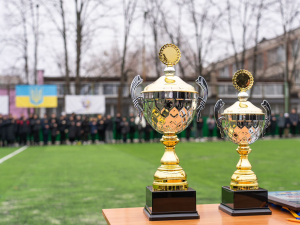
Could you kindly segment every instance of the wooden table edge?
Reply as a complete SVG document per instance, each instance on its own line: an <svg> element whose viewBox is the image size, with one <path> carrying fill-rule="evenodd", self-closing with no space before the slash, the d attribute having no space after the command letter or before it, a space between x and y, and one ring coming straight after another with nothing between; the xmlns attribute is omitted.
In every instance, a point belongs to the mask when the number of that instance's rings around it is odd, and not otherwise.
<svg viewBox="0 0 300 225"><path fill-rule="evenodd" d="M112 225L111 224L108 219L106 215L107 211L118 209L142 209L145 207L130 207L128 208L114 208L106 209L102 209L102 214L105 219L105 221L106 221L108 225ZM271 209L272 213L272 215L257 215L260 216L272 216L275 211L279 211L284 212L282 211L276 207L272 207L269 203L269 208ZM213 206L213 205L217 206L220 204L215 204L216 203L212 204L198 204L197 207L198 209L198 206L202 205L205 206L203 205L208 205ZM294 224L296 225L295 222L292 222L286 221L285 225L286 224ZM227 214L225 213L221 211L221 213ZM285 216L289 217L288 214ZM291 216L290 214L291 218L294 218ZM180 221L184 221L186 220L182 220ZM150 222L154 222L156 221L152 221ZM243 217L242 215L241 217ZM251 215L250 217L252 217ZM201 216L200 217L201 219Z"/></svg>
<svg viewBox="0 0 300 225"><path fill-rule="evenodd" d="M106 216L104 212L104 210L105 210L107 209L102 209L102 214L105 219L107 224L110 225L111 225L109 222L109 221Z"/></svg>

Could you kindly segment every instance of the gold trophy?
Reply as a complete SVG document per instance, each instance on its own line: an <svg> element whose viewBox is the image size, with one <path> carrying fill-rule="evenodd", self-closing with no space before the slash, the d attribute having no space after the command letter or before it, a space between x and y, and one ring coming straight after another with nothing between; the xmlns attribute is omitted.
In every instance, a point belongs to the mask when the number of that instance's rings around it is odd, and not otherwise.
<svg viewBox="0 0 300 225"><path fill-rule="evenodd" d="M259 137L260 135L264 136L266 129L269 125L271 116L271 108L268 102L265 99L261 104L265 111L265 113L248 101L248 95L246 91L250 90L253 85L254 81L252 74L248 71L243 69L236 72L233 77L233 85L239 92L238 97L238 101L224 111L219 118L219 110L225 105L221 98L216 104L214 110L216 123L220 130L222 137L224 137L224 133L232 142L239 145L236 151L240 154L240 159L236 167L237 169L232 176L230 186L222 186L222 202L219 209L233 216L248 215L269 215L271 212L267 205L268 201L268 191L259 187L255 173L251 169L252 167L248 159L248 155L251 151L250 144L255 142Z"/></svg>
<svg viewBox="0 0 300 225"><path fill-rule="evenodd" d="M201 110L204 108L208 93L207 84L204 78L199 76L196 82L200 87L203 93L203 97L199 97L197 92L194 87L186 83L179 77L175 75L175 70L173 66L179 62L181 55L179 48L173 44L166 44L161 49L159 53L160 60L167 66L164 70L164 76L162 76L153 83L145 87L141 96L136 96L136 89L143 81L139 75L134 78L131 85L131 95L134 106L138 111L140 118L145 117L147 121L155 130L163 135L161 142L165 147L165 152L161 160L161 165L154 175L153 185L146 188L146 205L144 211L145 215L151 220L197 219L199 216L196 210L196 191L188 187L187 177L185 172L179 164L179 159L175 152L175 146L179 141L177 134L186 129L193 119L197 110L197 119L199 119Z"/></svg>

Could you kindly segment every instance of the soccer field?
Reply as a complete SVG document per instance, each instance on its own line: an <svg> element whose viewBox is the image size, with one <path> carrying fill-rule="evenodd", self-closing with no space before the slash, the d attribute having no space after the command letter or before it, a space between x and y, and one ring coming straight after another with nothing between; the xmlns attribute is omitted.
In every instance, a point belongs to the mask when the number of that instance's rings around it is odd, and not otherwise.
<svg viewBox="0 0 300 225"><path fill-rule="evenodd" d="M163 154L164 148L160 143L148 144L125 144L78 146L62 146L30 147L17 155L0 164L0 175L1 179L0 186L0 224L26 224L31 225L60 224L64 225L73 224L106 224L101 211L104 208L129 207L143 207L145 203L145 187L152 184L153 175L160 163L160 159ZM229 185L231 175L234 171L239 158L235 150L237 146L230 142L179 143L175 149L181 161L180 164L187 173L189 185L197 191L197 204L220 202L222 185ZM251 145L252 151L249 158L258 179L260 187L266 188L270 191L285 190L299 190L300 140L296 139L289 140L261 140ZM0 153L1 158L17 149L1 148Z"/></svg>

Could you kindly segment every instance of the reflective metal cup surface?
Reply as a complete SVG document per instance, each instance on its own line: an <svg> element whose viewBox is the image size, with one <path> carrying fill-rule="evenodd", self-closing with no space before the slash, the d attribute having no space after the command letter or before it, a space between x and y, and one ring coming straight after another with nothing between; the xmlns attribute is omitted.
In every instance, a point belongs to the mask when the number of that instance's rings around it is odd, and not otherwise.
<svg viewBox="0 0 300 225"><path fill-rule="evenodd" d="M233 190L254 190L259 188L256 175L251 169L252 167L248 159L248 155L251 151L249 145L255 142L261 135L263 136L270 122L271 112L271 108L268 102L265 99L261 104L265 111L265 113L260 109L256 107L250 102L248 101L248 94L245 92L250 89L254 82L253 78L250 72L245 70L238 70L233 77L233 84L238 91L240 91L238 97L239 101L238 101L228 108L220 115L219 111L225 104L221 99L217 102L214 109L215 119L222 136L226 135L232 142L239 145L237 151L240 155L240 159L236 167L237 169L234 173L231 178L230 188Z"/></svg>
<svg viewBox="0 0 300 225"><path fill-rule="evenodd" d="M194 117L196 111L197 101L198 94L194 93L186 92L157 92L153 93L143 93L144 103L144 116L150 125L158 132L163 134L166 133L173 133L177 134L183 131L190 124Z"/></svg>
<svg viewBox="0 0 300 225"><path fill-rule="evenodd" d="M222 128L225 134L230 140L236 144L244 143L251 144L255 142L260 136L262 133L264 129L265 123L265 115L252 115L230 114L226 114L222 120Z"/></svg>

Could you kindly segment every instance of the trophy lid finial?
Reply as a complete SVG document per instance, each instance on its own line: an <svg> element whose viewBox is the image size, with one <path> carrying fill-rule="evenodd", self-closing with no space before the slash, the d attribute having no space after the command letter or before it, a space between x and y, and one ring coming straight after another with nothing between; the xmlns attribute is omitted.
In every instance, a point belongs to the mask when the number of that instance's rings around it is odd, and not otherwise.
<svg viewBox="0 0 300 225"><path fill-rule="evenodd" d="M183 81L179 76L175 76L175 69L173 66L177 64L179 62L181 55L179 48L176 45L172 44L165 44L160 50L159 55L160 61L164 63L164 64L168 66L164 69L164 73L165 75L160 77L154 82L146 86L142 92L143 93L166 92L183 92L198 93L193 86Z"/></svg>
<svg viewBox="0 0 300 225"><path fill-rule="evenodd" d="M249 96L248 95L246 91L250 90L252 88L254 81L252 74L248 71L244 69L242 69L237 71L234 75L232 79L234 87L239 91L238 97L239 101L238 101L231 106L225 109L223 115L230 114L237 114L262 115L264 114L261 109L253 105L251 102L247 101Z"/></svg>
<svg viewBox="0 0 300 225"><path fill-rule="evenodd" d="M181 56L181 53L179 49L176 45L172 44L166 44L160 48L159 57L160 61L169 67L176 65L179 61Z"/></svg>
<svg viewBox="0 0 300 225"><path fill-rule="evenodd" d="M242 70L238 70L234 75L232 79L234 87L240 92L245 92L251 89L253 85L254 81L254 79L251 73L248 71L244 69L240 69Z"/></svg>

